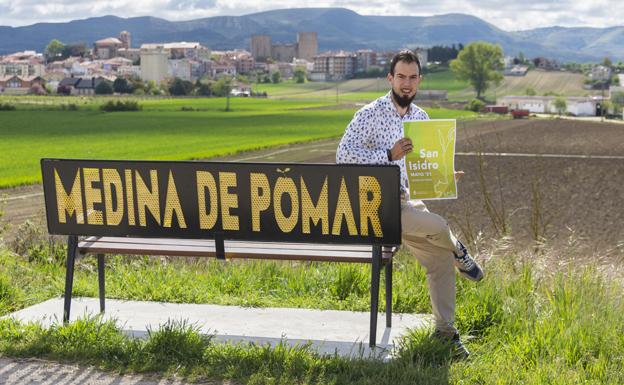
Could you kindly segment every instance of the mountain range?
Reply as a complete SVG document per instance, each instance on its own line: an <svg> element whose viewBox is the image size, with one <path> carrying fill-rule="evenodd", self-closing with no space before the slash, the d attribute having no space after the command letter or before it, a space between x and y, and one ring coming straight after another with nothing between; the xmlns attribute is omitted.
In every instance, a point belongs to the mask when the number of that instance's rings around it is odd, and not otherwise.
<svg viewBox="0 0 624 385"><path fill-rule="evenodd" d="M351 50L368 48L376 50L394 50L405 47L463 44L478 40L501 44L506 55L514 56L521 52L527 57L543 56L553 59L578 62L599 61L608 56L614 61L624 60L624 26L606 28L566 27L551 27L520 31L505 31L479 18L463 14L448 14L425 17L417 16L367 16L342 8L302 8L274 10L240 16L220 16L184 21L170 21L150 16L126 18L111 16L97 17L61 23L41 23L19 27L0 26L0 55L23 50L35 50L41 52L52 39L59 39L65 44L83 42L90 46L97 40L117 35L123 30L131 32L133 48L145 43L184 41L196 41L216 50L243 48L249 49L251 34L270 34L274 43L284 43L295 42L297 31L314 31L318 33L319 52L338 49Z"/></svg>

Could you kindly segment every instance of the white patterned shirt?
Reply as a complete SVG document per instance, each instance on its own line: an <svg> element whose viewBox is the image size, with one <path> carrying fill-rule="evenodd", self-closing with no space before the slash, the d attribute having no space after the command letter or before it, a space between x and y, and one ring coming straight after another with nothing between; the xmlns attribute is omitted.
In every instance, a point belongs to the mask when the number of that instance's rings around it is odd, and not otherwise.
<svg viewBox="0 0 624 385"><path fill-rule="evenodd" d="M347 127L338 147L336 155L336 162L340 164L394 164L400 166L401 184L401 191L409 197L409 187L405 162L405 157L396 161L388 161L387 150L392 148L397 141L404 137L404 131L403 122L418 120L429 120L428 114L422 109L412 103L406 114L401 118L391 98L391 92L365 106L355 113L354 117Z"/></svg>

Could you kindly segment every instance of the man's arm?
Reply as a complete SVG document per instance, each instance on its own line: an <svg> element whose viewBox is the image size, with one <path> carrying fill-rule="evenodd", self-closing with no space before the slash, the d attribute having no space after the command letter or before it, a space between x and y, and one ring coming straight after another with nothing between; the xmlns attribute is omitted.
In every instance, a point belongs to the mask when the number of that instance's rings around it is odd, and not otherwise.
<svg viewBox="0 0 624 385"><path fill-rule="evenodd" d="M388 153L388 149L380 148L371 149L366 145L376 128L373 123L372 111L361 111L357 112L351 122L347 127L338 147L336 155L336 162L352 164L358 163L363 164L389 164Z"/></svg>

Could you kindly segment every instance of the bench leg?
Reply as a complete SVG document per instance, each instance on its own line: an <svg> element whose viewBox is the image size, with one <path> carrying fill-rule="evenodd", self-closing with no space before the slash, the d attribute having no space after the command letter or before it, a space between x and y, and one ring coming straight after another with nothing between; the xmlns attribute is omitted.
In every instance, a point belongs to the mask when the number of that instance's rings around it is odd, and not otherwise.
<svg viewBox="0 0 624 385"><path fill-rule="evenodd" d="M371 348L376 346L376 335L378 312L379 292L381 261L381 246L375 245L373 247L372 263L371 286L371 303L370 326L370 340L369 344Z"/></svg>
<svg viewBox="0 0 624 385"><path fill-rule="evenodd" d="M77 236L72 235L68 237L67 251L66 272L65 292L64 297L64 302L63 323L68 323L70 316L71 303L73 284L73 278L75 261L77 245L78 241Z"/></svg>
<svg viewBox="0 0 624 385"><path fill-rule="evenodd" d="M385 264L385 276L386 298L385 296L386 304L386 327L392 327L392 258Z"/></svg>
<svg viewBox="0 0 624 385"><path fill-rule="evenodd" d="M98 264L98 277L99 289L100 311L103 314L105 310L105 263L104 254L97 254Z"/></svg>

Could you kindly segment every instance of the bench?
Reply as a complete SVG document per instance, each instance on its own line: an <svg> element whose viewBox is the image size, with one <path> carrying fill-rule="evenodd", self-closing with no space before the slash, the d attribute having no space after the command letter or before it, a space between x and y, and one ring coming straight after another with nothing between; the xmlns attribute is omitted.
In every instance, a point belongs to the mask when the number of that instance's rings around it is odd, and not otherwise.
<svg viewBox="0 0 624 385"><path fill-rule="evenodd" d="M68 323L70 315L75 259L89 254L97 255L100 311L105 312L105 255L110 254L191 257L210 257L220 259L261 259L371 264L370 346L375 347L381 270L385 270L386 327L391 327L392 305L392 259L400 243L400 228L399 167L389 166L184 162L98 161L88 160L42 159L42 170L48 230L51 234L68 235L63 321Z"/></svg>

